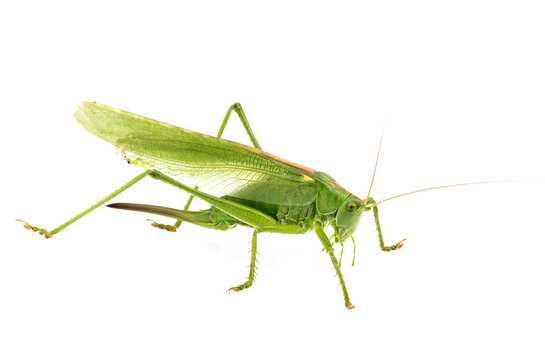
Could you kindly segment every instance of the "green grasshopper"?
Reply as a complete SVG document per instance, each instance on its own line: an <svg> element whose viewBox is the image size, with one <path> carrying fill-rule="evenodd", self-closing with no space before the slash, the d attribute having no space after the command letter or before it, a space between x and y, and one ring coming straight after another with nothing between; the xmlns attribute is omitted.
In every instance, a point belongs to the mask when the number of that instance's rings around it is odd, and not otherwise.
<svg viewBox="0 0 545 360"><path fill-rule="evenodd" d="M246 282L228 290L239 291L250 287L254 281L258 233L267 232L287 234L301 234L314 230L332 262L343 291L345 306L349 309L353 309L341 270L331 242L343 244L346 239L351 238L355 245L353 235L364 212L372 210L380 246L383 251L393 251L401 248L405 239L391 246L385 246L380 225L377 203L370 195L376 171L376 167L367 197L363 200L342 187L329 175L282 159L261 150L240 104L236 103L229 108L216 137L201 134L97 103L84 102L76 110L75 117L87 131L118 147L128 163L145 167L145 171L105 198L58 227L50 231L35 227L23 221L25 227L49 238L121 193L147 176L186 191L190 196L183 210L151 205L124 203L108 204L113 208L151 213L176 219L174 226L151 222L154 227L175 232L184 221L210 229L227 230L241 224L254 229L251 244L250 271ZM220 139L233 110L238 115L254 147ZM194 196L212 205L209 209L198 211L188 211ZM451 186L466 185L458 184L420 190L392 197L381 202L416 192ZM190 181L194 187L185 185L164 173ZM202 192L199 188L215 191L226 195L218 197ZM332 226L334 234L329 238L323 230L328 225Z"/></svg>

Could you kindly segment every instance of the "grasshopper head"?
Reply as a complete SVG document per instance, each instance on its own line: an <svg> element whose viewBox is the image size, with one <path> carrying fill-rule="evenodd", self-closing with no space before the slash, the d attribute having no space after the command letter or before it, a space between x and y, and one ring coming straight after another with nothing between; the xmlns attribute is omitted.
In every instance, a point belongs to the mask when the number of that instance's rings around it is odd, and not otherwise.
<svg viewBox="0 0 545 360"><path fill-rule="evenodd" d="M361 216L364 211L369 210L366 203L354 195L350 194L343 202L337 211L334 224L335 224L336 236L337 240L342 242L354 233L359 223Z"/></svg>

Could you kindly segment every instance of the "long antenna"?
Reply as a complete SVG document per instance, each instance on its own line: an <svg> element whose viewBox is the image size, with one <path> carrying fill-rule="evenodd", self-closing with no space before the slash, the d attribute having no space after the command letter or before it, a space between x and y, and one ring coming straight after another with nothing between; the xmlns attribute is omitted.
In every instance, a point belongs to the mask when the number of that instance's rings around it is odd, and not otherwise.
<svg viewBox="0 0 545 360"><path fill-rule="evenodd" d="M516 180L514 181L509 180L505 180L503 181L495 181L477 182L463 183L447 185L440 186L422 189L409 192L394 196L380 201L374 204L371 208L372 208L382 203L393 199L412 194L416 193L421 192L432 190L445 188L462 186L471 185L487 184L496 183L502 183L517 182Z"/></svg>
<svg viewBox="0 0 545 360"><path fill-rule="evenodd" d="M377 154L376 161L372 178L370 186L368 193L364 202L364 206L365 206L369 198L373 185L379 160L380 153L381 149L381 146L383 138L384 131L384 127L383 126L381 133L381 134L378 151Z"/></svg>

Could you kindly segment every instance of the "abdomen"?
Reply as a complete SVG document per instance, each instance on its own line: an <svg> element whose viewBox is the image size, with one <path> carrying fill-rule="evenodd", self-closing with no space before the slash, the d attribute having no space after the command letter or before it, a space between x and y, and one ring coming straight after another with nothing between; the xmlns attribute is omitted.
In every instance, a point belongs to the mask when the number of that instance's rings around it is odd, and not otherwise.
<svg viewBox="0 0 545 360"><path fill-rule="evenodd" d="M282 225L299 225L305 232L311 230L316 211L315 202L305 205L283 205L271 204L255 201L239 198L227 195L222 197L231 201L251 207L264 213L274 218Z"/></svg>

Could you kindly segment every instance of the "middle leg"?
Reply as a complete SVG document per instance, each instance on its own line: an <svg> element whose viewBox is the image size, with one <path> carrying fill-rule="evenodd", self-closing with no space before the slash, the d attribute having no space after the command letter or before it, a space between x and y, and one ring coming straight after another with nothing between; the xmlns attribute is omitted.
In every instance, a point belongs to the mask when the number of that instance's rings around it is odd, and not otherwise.
<svg viewBox="0 0 545 360"><path fill-rule="evenodd" d="M255 275L255 268L257 249L257 239L258 229L255 229L252 237L251 256L250 269L249 273L248 280L244 283L238 286L232 287L227 290L228 292L233 291L237 292L250 287L254 281Z"/></svg>
<svg viewBox="0 0 545 360"><path fill-rule="evenodd" d="M343 293L345 302L345 306L350 310L354 308L354 306L351 302L349 296L343 276L341 272L339 264L334 254L333 248L327 236L323 230L323 227L317 225L315 227L315 231L323 245L326 251L330 257L335 270L342 288Z"/></svg>

